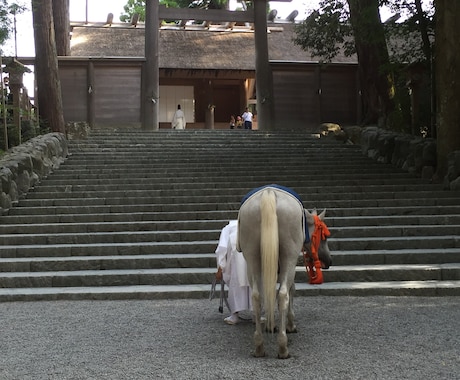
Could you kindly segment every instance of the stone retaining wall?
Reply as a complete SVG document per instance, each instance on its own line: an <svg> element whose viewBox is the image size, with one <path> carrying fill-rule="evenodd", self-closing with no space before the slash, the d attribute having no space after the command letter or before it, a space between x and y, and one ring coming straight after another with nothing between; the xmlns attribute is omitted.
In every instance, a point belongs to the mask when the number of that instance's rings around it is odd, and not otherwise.
<svg viewBox="0 0 460 380"><path fill-rule="evenodd" d="M363 128L359 127L348 127L343 128L348 141L361 146L363 154L379 162L386 163L390 163L408 172L429 180L439 180L434 177L435 175L437 155L436 150L436 140L398 133L373 126ZM442 180L446 189L460 190L460 151L456 151L450 154L449 161L448 174ZM334 132L340 139L344 139L343 135L338 134Z"/></svg>
<svg viewBox="0 0 460 380"><path fill-rule="evenodd" d="M61 133L50 133L45 135L36 137L18 146L13 148L0 158L0 212L5 212L18 202L19 198L33 187L43 178L50 174L54 169L58 168L68 155L68 145L65 135Z"/></svg>

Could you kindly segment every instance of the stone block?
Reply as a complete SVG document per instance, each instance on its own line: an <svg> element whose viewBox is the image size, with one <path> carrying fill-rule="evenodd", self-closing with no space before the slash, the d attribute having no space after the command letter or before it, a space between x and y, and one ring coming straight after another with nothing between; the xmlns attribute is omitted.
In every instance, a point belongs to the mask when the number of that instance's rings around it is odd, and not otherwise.
<svg viewBox="0 0 460 380"><path fill-rule="evenodd" d="M40 181L40 179L46 176L54 169L58 167L64 161L68 154L68 146L67 141L64 135L60 133L52 133L45 135L36 137L8 151L0 160L0 179L2 196L1 199L1 208L4 210L10 208L12 204L18 201L19 196L28 192L30 188Z"/></svg>

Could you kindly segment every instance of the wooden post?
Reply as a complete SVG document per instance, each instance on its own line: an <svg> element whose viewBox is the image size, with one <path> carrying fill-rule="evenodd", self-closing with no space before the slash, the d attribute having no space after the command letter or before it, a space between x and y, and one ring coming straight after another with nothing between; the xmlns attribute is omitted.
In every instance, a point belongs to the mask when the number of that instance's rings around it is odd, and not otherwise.
<svg viewBox="0 0 460 380"><path fill-rule="evenodd" d="M144 84L141 95L143 100L142 115L142 129L149 130L159 130L158 116L159 88L159 30L158 26L159 12L159 0L146 0L145 33L145 56L146 60L143 66L143 72Z"/></svg>

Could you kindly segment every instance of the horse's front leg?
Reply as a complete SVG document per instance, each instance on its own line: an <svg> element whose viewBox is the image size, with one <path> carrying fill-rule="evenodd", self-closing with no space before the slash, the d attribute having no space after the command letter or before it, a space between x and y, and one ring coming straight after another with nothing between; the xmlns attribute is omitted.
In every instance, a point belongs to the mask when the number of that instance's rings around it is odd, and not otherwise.
<svg viewBox="0 0 460 380"><path fill-rule="evenodd" d="M285 359L290 357L287 345L288 345L288 340L286 330L286 323L287 313L289 305L289 294L285 283L284 281L281 285L278 296L278 300L279 316L280 320L279 324L278 343L278 358Z"/></svg>

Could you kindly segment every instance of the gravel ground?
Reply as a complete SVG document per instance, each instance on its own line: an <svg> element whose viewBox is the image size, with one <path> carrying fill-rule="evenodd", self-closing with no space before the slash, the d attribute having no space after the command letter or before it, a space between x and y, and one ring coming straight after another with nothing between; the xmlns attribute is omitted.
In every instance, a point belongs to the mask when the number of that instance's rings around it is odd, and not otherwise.
<svg viewBox="0 0 460 380"><path fill-rule="evenodd" d="M286 360L277 359L276 336L266 335L266 358L252 358L252 338L254 326L249 320L231 327L223 323L223 315L218 313L218 300L100 301L17 302L0 304L0 380L17 379L176 379L349 379L460 379L460 297L299 297L294 300L298 333L289 335L289 346L292 357Z"/></svg>

